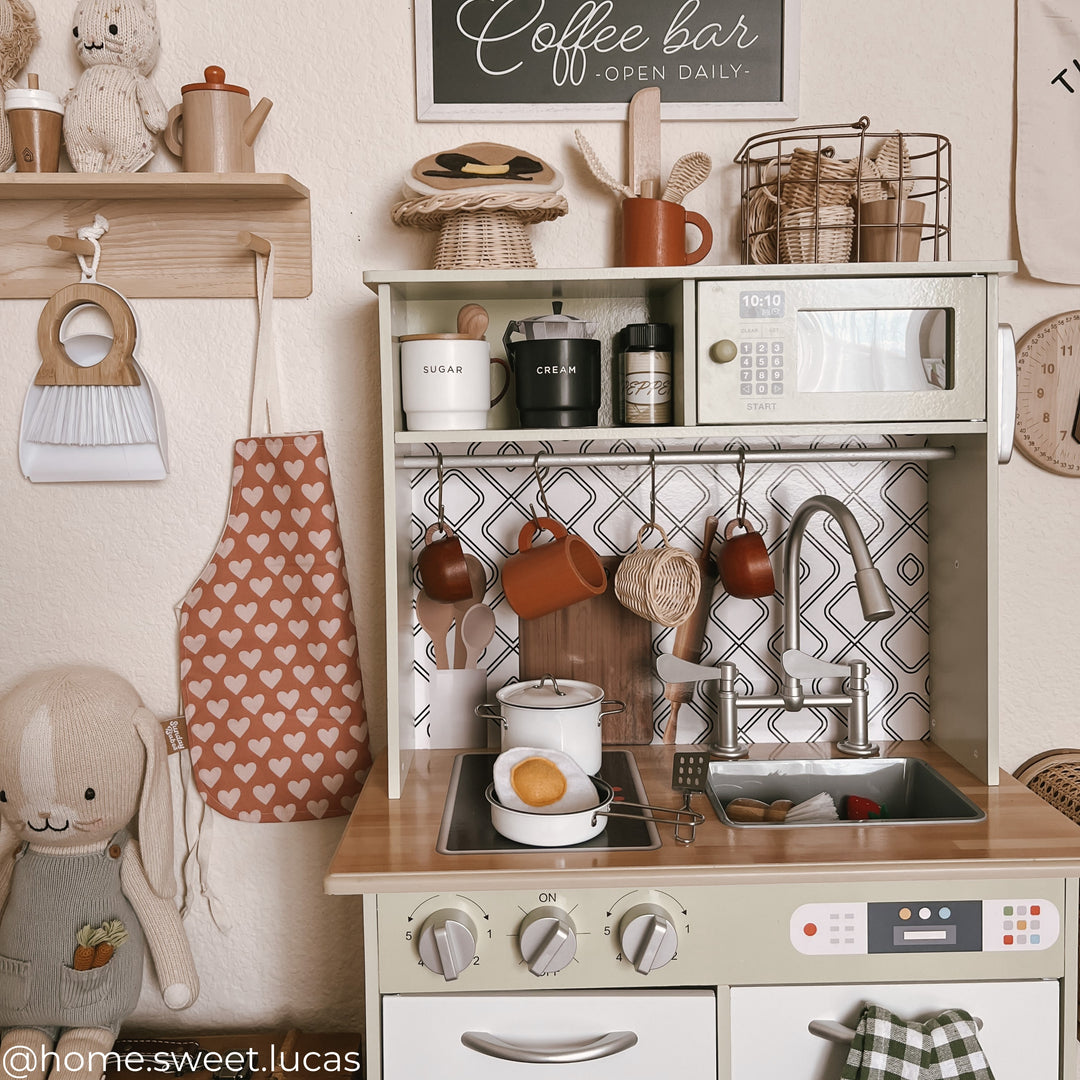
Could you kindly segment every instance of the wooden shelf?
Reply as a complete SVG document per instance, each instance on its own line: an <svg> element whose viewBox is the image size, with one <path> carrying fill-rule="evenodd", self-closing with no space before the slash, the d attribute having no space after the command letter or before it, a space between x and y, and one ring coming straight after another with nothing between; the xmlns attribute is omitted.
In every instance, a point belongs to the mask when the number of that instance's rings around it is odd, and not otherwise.
<svg viewBox="0 0 1080 1080"><path fill-rule="evenodd" d="M275 246L275 296L308 297L312 288L310 193L304 185L286 174L199 174L174 172L125 174L0 174L0 201L6 204L0 214L0 299L46 298L80 277L77 260L68 253L51 251L45 242L51 233L73 235L100 213L109 221L110 229L103 239L99 278L130 298L254 297L255 287L252 253L237 242L237 233L247 230L268 238Z"/></svg>

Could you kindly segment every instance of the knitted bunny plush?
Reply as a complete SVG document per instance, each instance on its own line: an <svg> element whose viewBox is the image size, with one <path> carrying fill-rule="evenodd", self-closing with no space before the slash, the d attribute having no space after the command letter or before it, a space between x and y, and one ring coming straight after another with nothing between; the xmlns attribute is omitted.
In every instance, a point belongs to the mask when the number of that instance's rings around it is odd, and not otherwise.
<svg viewBox="0 0 1080 1080"><path fill-rule="evenodd" d="M68 155L76 172L134 172L153 157L156 147L154 133L162 131L167 123L167 109L148 76L156 64L160 45L155 0L81 0L76 9L73 25L74 47L85 70L65 101L64 134Z"/></svg>
<svg viewBox="0 0 1080 1080"><path fill-rule="evenodd" d="M0 99L6 90L15 86L15 77L26 64L40 36L36 25L34 9L24 0L0 0ZM9 125L0 100L0 173L7 170L14 160Z"/></svg>
<svg viewBox="0 0 1080 1080"><path fill-rule="evenodd" d="M104 1070L100 1056L110 1050L122 1020L134 1010L142 986L144 947L149 951L165 1003L175 1009L191 1006L198 994L198 978L174 898L171 803L163 732L131 686L117 674L94 667L57 667L38 672L21 681L0 703L0 1076L10 1047L30 1047L34 1055L25 1071L29 1080L42 1080L51 1064L50 1080L96 1080ZM127 830L137 811L139 842Z"/></svg>

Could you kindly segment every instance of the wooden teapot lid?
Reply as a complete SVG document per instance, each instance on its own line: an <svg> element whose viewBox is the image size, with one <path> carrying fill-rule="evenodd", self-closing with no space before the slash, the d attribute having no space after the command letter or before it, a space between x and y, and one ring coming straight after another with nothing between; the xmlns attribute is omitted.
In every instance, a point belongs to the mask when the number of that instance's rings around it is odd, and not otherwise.
<svg viewBox="0 0 1080 1080"><path fill-rule="evenodd" d="M246 96L250 96L248 89L235 85L225 84L225 70L217 66L210 66L204 69L205 82L188 84L181 87L182 94L194 91L220 91L236 93Z"/></svg>

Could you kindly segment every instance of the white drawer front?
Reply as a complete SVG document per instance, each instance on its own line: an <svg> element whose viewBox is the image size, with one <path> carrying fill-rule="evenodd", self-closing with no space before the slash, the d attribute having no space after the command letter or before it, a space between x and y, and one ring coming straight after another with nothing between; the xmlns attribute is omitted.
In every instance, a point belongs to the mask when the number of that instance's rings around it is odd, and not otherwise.
<svg viewBox="0 0 1080 1080"><path fill-rule="evenodd" d="M654 992L626 991L496 994L391 995L383 997L383 1080L412 1080L424 1076L437 1076L446 1080L526 1077L530 1080L609 1080L656 1080L658 1076L681 1075L700 1077L715 1076L717 1055L716 997L711 990L674 990ZM461 1043L466 1032L478 1042L489 1036L522 1051L521 1057L553 1054L568 1057L606 1037L630 1033L637 1038L630 1047L592 1060L552 1062L515 1061L489 1055ZM631 1038L609 1039L601 1046L631 1042Z"/></svg>

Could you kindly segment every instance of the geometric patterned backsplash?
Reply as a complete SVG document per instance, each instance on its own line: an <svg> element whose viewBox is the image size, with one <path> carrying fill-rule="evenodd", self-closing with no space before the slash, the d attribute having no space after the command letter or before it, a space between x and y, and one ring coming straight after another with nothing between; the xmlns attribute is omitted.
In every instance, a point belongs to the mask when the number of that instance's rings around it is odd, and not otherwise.
<svg viewBox="0 0 1080 1080"><path fill-rule="evenodd" d="M812 494L833 495L852 509L893 600L894 616L874 623L864 622L853 580L854 570L841 530L829 514L814 513L804 534L800 566L801 649L833 663L858 655L869 663L870 739L876 741L929 739L928 515L926 466L918 462L748 463L745 473L746 516L764 537L774 569L777 593L761 601L732 598L716 584L700 661L710 665L726 659L737 664L739 694L779 694L783 615L783 553L787 524L800 503ZM444 516L466 548L483 562L488 585L485 601L496 614L496 633L479 663L488 678L488 696L518 678L518 619L501 592L500 575L503 561L514 552L519 528L542 506L532 467L445 469ZM648 465L552 467L541 464L544 492L553 516L604 556L633 551L639 527L649 520L651 479ZM698 555L706 516L716 514L722 527L734 516L738 481L735 465L663 465L656 466L656 518L672 544ZM739 710L740 736L747 743L836 742L847 734L842 712L810 708L795 712L773 709ZM576 444L484 443L482 453L566 453L781 448L784 444L768 439L674 441L634 437L634 442L584 441ZM419 749L428 745L429 689L436 659L430 642L414 620L415 743ZM709 743L713 738L716 710L711 684L698 684L693 701L680 706L677 741ZM435 468L412 473L412 544L414 553L422 546L425 529L437 519L438 488ZM883 437L871 439L819 439L812 447L898 447L924 444L921 438ZM660 742L670 707L654 674L653 739ZM675 629L652 625L653 655L671 651ZM617 687L604 687L607 696L619 697ZM414 556L413 596L419 587Z"/></svg>

